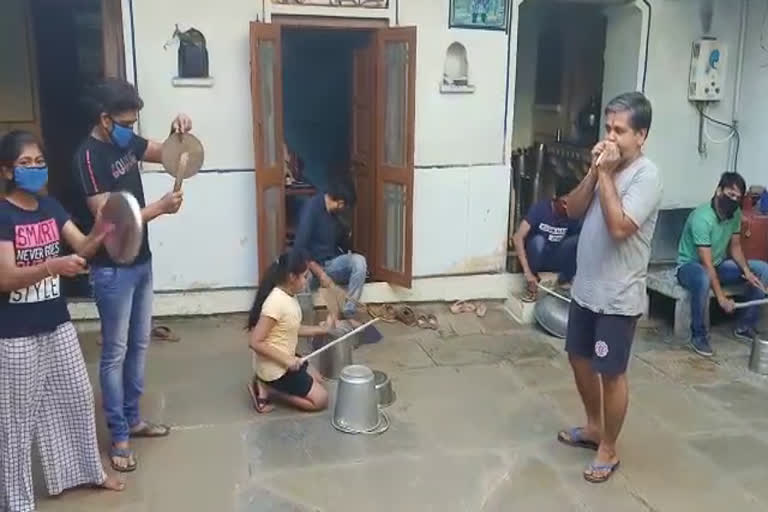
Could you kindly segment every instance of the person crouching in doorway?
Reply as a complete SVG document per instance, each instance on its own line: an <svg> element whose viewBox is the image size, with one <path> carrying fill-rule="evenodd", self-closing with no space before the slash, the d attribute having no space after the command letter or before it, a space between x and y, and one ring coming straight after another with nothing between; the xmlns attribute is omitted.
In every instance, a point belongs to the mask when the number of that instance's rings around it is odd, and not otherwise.
<svg viewBox="0 0 768 512"><path fill-rule="evenodd" d="M529 302L536 299L539 272L558 272L557 286L562 289L568 288L576 272L576 259L578 236L581 226L580 220L568 218L566 197L579 183L574 179L562 179L557 182L555 198L538 201L531 207L513 237L513 243L527 282L527 292L523 299Z"/></svg>
<svg viewBox="0 0 768 512"><path fill-rule="evenodd" d="M271 399L276 398L303 411L319 411L328 406L328 393L321 383L321 377L295 354L299 336L325 336L333 326L332 319L320 326L303 326L301 308L295 295L305 289L308 271L308 257L304 251L294 250L280 256L269 268L259 284L258 291L249 315L247 326L250 336L249 346L254 353L254 376L248 387L255 409L260 413L267 413L273 409Z"/></svg>

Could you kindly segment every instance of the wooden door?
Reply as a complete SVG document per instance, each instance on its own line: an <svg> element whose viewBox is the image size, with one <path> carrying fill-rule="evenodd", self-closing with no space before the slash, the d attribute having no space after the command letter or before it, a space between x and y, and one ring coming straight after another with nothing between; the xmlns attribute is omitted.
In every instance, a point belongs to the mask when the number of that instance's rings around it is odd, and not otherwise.
<svg viewBox="0 0 768 512"><path fill-rule="evenodd" d="M121 0L101 0L102 35L103 59L103 71L105 77L125 79L126 75L125 54L124 45Z"/></svg>
<svg viewBox="0 0 768 512"><path fill-rule="evenodd" d="M251 57L251 90L253 115L254 159L256 188L257 222L257 235L259 266L259 275L263 276L266 270L285 248L285 185L283 161L283 126L281 44L281 29L279 25L251 22L250 27Z"/></svg>
<svg viewBox="0 0 768 512"><path fill-rule="evenodd" d="M374 241L374 278L409 288L412 280L412 245L415 105L416 27L399 27L378 30L376 34L376 153Z"/></svg>
<svg viewBox="0 0 768 512"><path fill-rule="evenodd" d="M0 7L0 66L0 133L16 130L26 130L41 136L41 130L36 55L29 3L25 0L9 0Z"/></svg>
<svg viewBox="0 0 768 512"><path fill-rule="evenodd" d="M353 243L355 252L365 255L371 268L375 267L375 253L373 249L373 241L375 209L374 152L373 136L374 126L374 48L372 40L367 47L353 49L352 91L350 165L357 198L357 204L354 209L353 222Z"/></svg>

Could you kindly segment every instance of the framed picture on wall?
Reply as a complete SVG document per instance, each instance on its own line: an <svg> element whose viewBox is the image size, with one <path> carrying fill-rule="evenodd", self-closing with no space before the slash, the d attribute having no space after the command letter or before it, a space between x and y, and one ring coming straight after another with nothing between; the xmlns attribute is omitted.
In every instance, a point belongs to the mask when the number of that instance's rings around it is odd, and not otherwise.
<svg viewBox="0 0 768 512"><path fill-rule="evenodd" d="M510 0L450 0L450 7L449 26L452 28L465 28L491 30L506 30L508 13Z"/></svg>

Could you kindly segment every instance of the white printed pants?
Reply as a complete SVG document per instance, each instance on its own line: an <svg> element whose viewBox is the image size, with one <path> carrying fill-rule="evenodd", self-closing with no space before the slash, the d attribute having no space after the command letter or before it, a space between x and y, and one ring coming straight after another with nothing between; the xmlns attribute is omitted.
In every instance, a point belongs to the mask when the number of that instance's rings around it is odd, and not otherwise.
<svg viewBox="0 0 768 512"><path fill-rule="evenodd" d="M19 338L0 338L0 512L26 512L35 510L34 492L32 483L31 454L33 440L37 441L44 475L49 494L56 495L69 488L87 484L101 485L106 478L100 458L96 434L93 393L74 326L69 321L48 334Z"/></svg>

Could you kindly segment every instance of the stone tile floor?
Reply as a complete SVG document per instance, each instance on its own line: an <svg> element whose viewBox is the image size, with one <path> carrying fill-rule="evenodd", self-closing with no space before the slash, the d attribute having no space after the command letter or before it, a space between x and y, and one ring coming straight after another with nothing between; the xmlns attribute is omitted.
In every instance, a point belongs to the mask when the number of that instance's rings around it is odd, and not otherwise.
<svg viewBox="0 0 768 512"><path fill-rule="evenodd" d="M621 442L622 468L609 483L597 486L584 482L580 472L590 459L590 452L564 447L554 440L559 428L580 423L582 415L561 341L515 323L496 305L482 321L473 315L450 316L445 306L432 306L442 320L439 333L383 324L384 340L355 350L355 361L389 373L399 399L388 410L393 427L378 438L338 434L329 424L330 411L306 415L281 408L263 417L252 412L244 385L251 372L242 316L174 320L169 323L183 338L182 343L153 343L149 357L144 408L148 417L175 425L171 438L136 442L140 469L126 477L128 489L122 494L77 490L56 498L40 497L40 511L85 512L108 510L118 512L193 511L279 512L458 511L628 511L768 511L768 381L746 371L747 347L720 334L713 337L718 356L706 361L683 347L667 343L668 329L648 325L639 330L630 373L632 402ZM97 375L97 334L87 331L80 336L92 378ZM102 441L106 441L102 417L97 417ZM45 493L38 476L37 492Z"/></svg>

